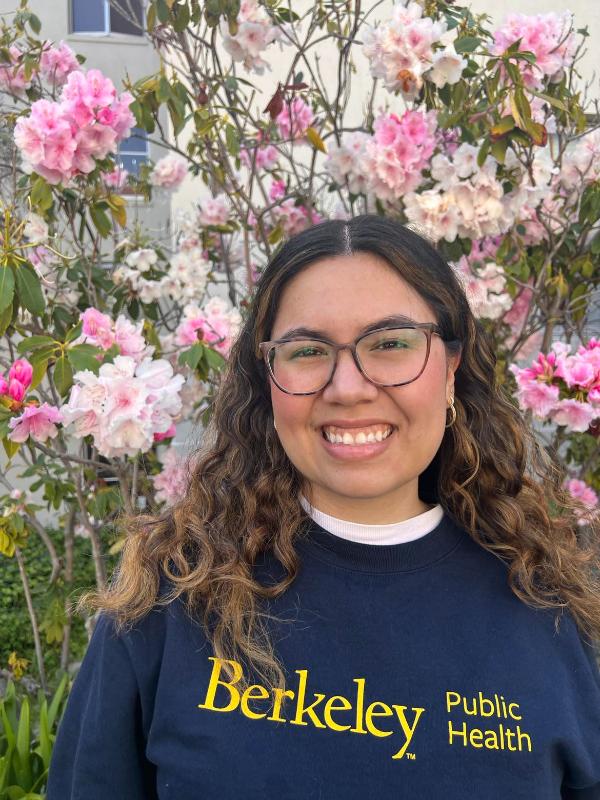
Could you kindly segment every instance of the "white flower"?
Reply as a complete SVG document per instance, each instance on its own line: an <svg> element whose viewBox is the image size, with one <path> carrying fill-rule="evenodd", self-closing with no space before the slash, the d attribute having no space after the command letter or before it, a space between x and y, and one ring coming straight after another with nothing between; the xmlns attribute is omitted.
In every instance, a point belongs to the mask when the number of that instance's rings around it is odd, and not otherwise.
<svg viewBox="0 0 600 800"><path fill-rule="evenodd" d="M126 263L131 267L136 269L140 272L147 272L157 261L157 253L153 250L148 248L144 248L133 251L126 257Z"/></svg>
<svg viewBox="0 0 600 800"><path fill-rule="evenodd" d="M47 241L49 232L48 226L41 216L33 212L30 212L25 219L25 224L23 232L27 238L34 242L42 243Z"/></svg>
<svg viewBox="0 0 600 800"><path fill-rule="evenodd" d="M463 71L467 65L467 61L455 52L454 46L450 45L443 50L436 51L433 56L433 63L432 67L425 76L430 81L440 88L447 84L451 85L456 83L460 80Z"/></svg>

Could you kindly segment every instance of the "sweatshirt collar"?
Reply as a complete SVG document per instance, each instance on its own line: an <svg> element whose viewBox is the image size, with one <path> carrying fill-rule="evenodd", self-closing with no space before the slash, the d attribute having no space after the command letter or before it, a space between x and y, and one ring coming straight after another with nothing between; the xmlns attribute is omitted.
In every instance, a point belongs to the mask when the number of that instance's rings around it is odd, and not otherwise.
<svg viewBox="0 0 600 800"><path fill-rule="evenodd" d="M396 544L377 545L354 541L336 535L323 528L315 519L309 518L303 533L296 541L300 552L344 569L356 571L389 573L410 571L433 565L450 554L468 537L468 533L448 516L448 512L444 510L442 518L432 530L416 539Z"/></svg>

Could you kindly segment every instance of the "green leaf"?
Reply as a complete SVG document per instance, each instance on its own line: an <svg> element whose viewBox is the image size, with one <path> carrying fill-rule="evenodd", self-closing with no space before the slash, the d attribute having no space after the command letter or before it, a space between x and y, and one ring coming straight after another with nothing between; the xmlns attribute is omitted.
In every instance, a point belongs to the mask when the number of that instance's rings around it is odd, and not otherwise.
<svg viewBox="0 0 600 800"><path fill-rule="evenodd" d="M9 304L6 308L0 311L0 336L3 336L8 328L12 321L14 309L13 304Z"/></svg>
<svg viewBox="0 0 600 800"><path fill-rule="evenodd" d="M156 0L156 11L159 21L164 24L168 22L170 17L169 8L165 0Z"/></svg>
<svg viewBox="0 0 600 800"><path fill-rule="evenodd" d="M237 156L240 151L240 143L238 133L234 126L227 124L225 129L227 149L232 155Z"/></svg>
<svg viewBox="0 0 600 800"><path fill-rule="evenodd" d="M65 396L71 387L73 382L73 372L65 353L57 359L54 367L53 374L55 384L61 396Z"/></svg>
<svg viewBox="0 0 600 800"><path fill-rule="evenodd" d="M164 76L161 76L155 93L157 101L160 103L166 102L170 98L172 94L171 86L168 81Z"/></svg>
<svg viewBox="0 0 600 800"><path fill-rule="evenodd" d="M110 219L103 209L98 205L92 205L90 208L90 215L95 226L102 239L108 237L112 230L112 223Z"/></svg>
<svg viewBox="0 0 600 800"><path fill-rule="evenodd" d="M190 21L190 12L187 3L183 4L173 5L172 12L176 15L173 24L173 29L177 32L184 32Z"/></svg>
<svg viewBox="0 0 600 800"><path fill-rule="evenodd" d="M21 341L17 344L17 352L21 354L34 349L55 343L53 337L42 335L32 335Z"/></svg>
<svg viewBox="0 0 600 800"><path fill-rule="evenodd" d="M32 205L40 211L43 212L49 209L52 205L53 199L51 187L44 178L37 176L33 183L30 196Z"/></svg>
<svg viewBox="0 0 600 800"><path fill-rule="evenodd" d="M45 306L45 302L39 278L35 270L26 264L22 264L16 271L17 286L20 303L33 314L40 316L44 312Z"/></svg>
<svg viewBox="0 0 600 800"><path fill-rule="evenodd" d="M82 331L83 322L81 319L76 325L67 332L65 339L65 344L67 344L79 337Z"/></svg>
<svg viewBox="0 0 600 800"><path fill-rule="evenodd" d="M557 98L551 96L547 94L529 88L528 91L532 94L543 99L547 103L565 112L568 112L568 107L564 102Z"/></svg>
<svg viewBox="0 0 600 800"><path fill-rule="evenodd" d="M12 313L12 305L14 294L14 285L15 287L14 275L11 267L2 265L4 266L0 266L0 312L11 306L11 315Z"/></svg>
<svg viewBox="0 0 600 800"><path fill-rule="evenodd" d="M205 355L208 366L210 369L219 370L226 364L226 360L221 354L209 347L205 349Z"/></svg>
<svg viewBox="0 0 600 800"><path fill-rule="evenodd" d="M32 782L30 743L30 710L28 697L24 697L21 704L16 747L14 768L18 782L23 786L30 787Z"/></svg>
<svg viewBox="0 0 600 800"><path fill-rule="evenodd" d="M40 20L34 13L30 13L29 18L29 25L35 34L39 35L41 28L41 24Z"/></svg>
<svg viewBox="0 0 600 800"><path fill-rule="evenodd" d="M481 39L474 37L467 36L459 39L455 40L454 44L455 46L455 50L458 54L467 53L473 52L481 43Z"/></svg>
<svg viewBox="0 0 600 800"><path fill-rule="evenodd" d="M74 371L85 370L89 370L93 372L97 375L99 371L101 364L96 357L96 355L103 352L100 348L90 344L82 343L67 350L67 357Z"/></svg>
<svg viewBox="0 0 600 800"><path fill-rule="evenodd" d="M198 365L204 356L205 346L200 342L193 344L188 350L183 351L179 356L178 361L179 365L187 365L191 370L195 370Z"/></svg>
<svg viewBox="0 0 600 800"><path fill-rule="evenodd" d="M32 367L32 376L29 391L35 389L46 375L49 359L45 358L43 359L36 359L31 361Z"/></svg>

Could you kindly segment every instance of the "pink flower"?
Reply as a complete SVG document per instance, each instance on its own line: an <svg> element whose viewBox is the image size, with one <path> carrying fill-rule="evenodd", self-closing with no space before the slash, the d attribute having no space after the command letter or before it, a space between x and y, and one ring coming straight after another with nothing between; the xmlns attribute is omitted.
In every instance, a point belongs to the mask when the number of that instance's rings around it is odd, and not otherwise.
<svg viewBox="0 0 600 800"><path fill-rule="evenodd" d="M593 408L591 404L580 402L574 399L567 398L556 403L555 407L552 411L552 419L556 424L565 426L572 431L585 432L595 418L599 416L598 411Z"/></svg>
<svg viewBox="0 0 600 800"><path fill-rule="evenodd" d="M9 373L9 379L16 379L27 389L31 383L33 371L33 367L27 359L16 359L10 368Z"/></svg>
<svg viewBox="0 0 600 800"><path fill-rule="evenodd" d="M6 395L8 392L8 383L4 377L0 375L0 395Z"/></svg>
<svg viewBox="0 0 600 800"><path fill-rule="evenodd" d="M228 222L231 211L230 205L227 198L224 194L220 194L214 197L208 197L199 202L198 224L205 226L212 225L223 225Z"/></svg>
<svg viewBox="0 0 600 800"><path fill-rule="evenodd" d="M313 124L314 116L312 109L305 102L301 97L295 96L291 102L285 103L283 109L276 118L276 122L280 134L283 139L299 139L303 137L307 129Z"/></svg>
<svg viewBox="0 0 600 800"><path fill-rule="evenodd" d="M129 174L127 170L116 167L113 171L102 173L102 177L106 185L118 191L123 189L127 184L127 178Z"/></svg>
<svg viewBox="0 0 600 800"><path fill-rule="evenodd" d="M403 195L413 191L421 184L423 179L422 172L428 166L436 144L437 118L435 112L407 111L400 118L396 114L380 115L374 123L374 136L366 144L361 166L362 170L368 177L368 188L379 198L392 201Z"/></svg>
<svg viewBox="0 0 600 800"><path fill-rule="evenodd" d="M177 188L183 181L187 173L187 161L182 157L176 154L169 154L158 161L155 165L150 177L151 183L156 186L171 189Z"/></svg>
<svg viewBox="0 0 600 800"><path fill-rule="evenodd" d="M268 170L272 168L276 165L278 158L278 152L274 145L269 144L267 146L255 148L251 150L244 148L240 149L240 159L247 168L252 168L252 162L254 158L256 168Z"/></svg>
<svg viewBox="0 0 600 800"><path fill-rule="evenodd" d="M541 86L545 77L552 82L560 81L565 68L569 68L573 62L577 47L577 43L572 29L573 17L569 10L559 14L553 12L534 15L510 14L503 26L494 33L494 43L489 51L494 55L500 55L511 45L521 39L519 50L533 52L537 62L533 65L525 65L522 61L518 62L526 83L533 88Z"/></svg>
<svg viewBox="0 0 600 800"><path fill-rule="evenodd" d="M168 505L172 505L184 497L187 490L188 479L185 459L178 456L176 448L171 445L162 459L162 472L151 478L155 491L155 498L157 502L164 502Z"/></svg>
<svg viewBox="0 0 600 800"><path fill-rule="evenodd" d="M104 159L108 154L116 151L118 142L129 134L134 118L128 107L133 98L126 92L118 99L112 82L96 69L85 74L79 70L69 73L59 103L41 99L32 104L30 116L18 118L15 128L15 141L32 170L53 184L70 181L74 176L91 173L96 167L95 159Z"/></svg>
<svg viewBox="0 0 600 800"><path fill-rule="evenodd" d="M62 422L61 412L58 408L51 406L44 402L41 406L28 405L20 416L9 420L9 426L13 431L7 435L11 441L20 443L24 442L30 437L35 441L42 443L49 438L55 438L58 433L55 423Z"/></svg>
<svg viewBox="0 0 600 800"><path fill-rule="evenodd" d="M586 507L592 509L598 504L598 496L595 491L582 480L574 479L566 481L566 487L572 496L581 500Z"/></svg>
<svg viewBox="0 0 600 800"><path fill-rule="evenodd" d="M157 442L165 440L163 439L172 438L176 433L176 426L173 422L170 427L165 431L161 433L154 433L154 441Z"/></svg>
<svg viewBox="0 0 600 800"><path fill-rule="evenodd" d="M284 196L286 191L285 182L282 180L273 180L269 192L269 200L274 201L280 199Z"/></svg>
<svg viewBox="0 0 600 800"><path fill-rule="evenodd" d="M62 40L58 46L51 46L43 50L40 62L41 74L47 80L52 82L57 86L63 85L71 72L80 70L80 66L75 54Z"/></svg>
<svg viewBox="0 0 600 800"><path fill-rule="evenodd" d="M107 351L115 342L115 338L112 329L112 321L109 316L104 314L95 308L91 306L81 314L80 318L83 322L82 333L86 338L92 340L91 343L96 344Z"/></svg>
<svg viewBox="0 0 600 800"><path fill-rule="evenodd" d="M9 380L7 393L14 401L21 402L25 396L26 392L26 387L17 379L14 378Z"/></svg>
<svg viewBox="0 0 600 800"><path fill-rule="evenodd" d="M25 68L22 62L23 53L17 45L11 45L8 50L10 57L10 64L4 63L0 64L0 88L2 87L14 95L21 96L31 87L32 81L36 74L35 68L30 77L25 78Z"/></svg>

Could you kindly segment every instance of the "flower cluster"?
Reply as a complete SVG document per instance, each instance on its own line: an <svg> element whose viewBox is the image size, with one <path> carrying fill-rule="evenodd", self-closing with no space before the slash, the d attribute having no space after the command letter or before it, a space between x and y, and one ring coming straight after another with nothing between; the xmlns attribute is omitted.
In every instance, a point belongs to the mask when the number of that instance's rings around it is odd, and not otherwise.
<svg viewBox="0 0 600 800"><path fill-rule="evenodd" d="M123 314L119 315L115 322L107 315L90 306L79 316L82 321L82 333L73 343L74 345L84 343L95 345L106 351L110 349L113 345L117 345L122 356L129 356L137 364L153 355L155 348L151 345L147 345L142 332L144 322L142 321L136 325Z"/></svg>
<svg viewBox="0 0 600 800"><path fill-rule="evenodd" d="M56 46L52 46L48 41L45 45L40 60L40 70L42 77L55 86L61 86L65 84L69 76L72 72L80 70L80 65L72 49L62 41Z"/></svg>
<svg viewBox="0 0 600 800"><path fill-rule="evenodd" d="M362 166L366 153L366 144L371 141L371 137L368 133L359 131L345 133L340 145L330 144L328 148L328 154L325 167L333 179L340 185L347 183L349 191L354 194L366 194L368 187L368 176L362 171Z"/></svg>
<svg viewBox="0 0 600 800"><path fill-rule="evenodd" d="M536 360L531 367L520 368L513 364L509 368L516 378L518 387L517 398L522 409L531 409L536 416L542 419L551 421L572 431L586 431L592 422L600 416L600 339L591 338L586 345L580 345L574 354L570 354L570 346L558 341L552 344L552 352L547 354L539 353Z"/></svg>
<svg viewBox="0 0 600 800"><path fill-rule="evenodd" d="M578 524L583 525L597 517L600 512L594 510L598 508L599 500L597 493L583 481L578 479L570 479L565 482L565 487L571 496L581 502L584 506L584 510L576 511L576 516L579 516ZM587 513L588 510L596 513Z"/></svg>
<svg viewBox="0 0 600 800"><path fill-rule="evenodd" d="M150 182L155 186L168 189L174 189L180 186L187 174L187 161L181 156L173 153L165 156L158 161L155 165L150 176Z"/></svg>
<svg viewBox="0 0 600 800"><path fill-rule="evenodd" d="M505 291L506 285L506 279L504 269L499 265L491 261L486 262L478 268L473 266L470 258L464 256L455 264L451 264L464 288L472 313L479 318L497 319L503 316L512 306L512 297Z"/></svg>
<svg viewBox="0 0 600 800"><path fill-rule="evenodd" d="M113 83L98 70L91 69L86 73L75 71L70 73L62 92L60 102L41 99L32 104L30 115L17 119L15 130L15 141L28 167L42 176L51 184L66 183L76 176L91 173L96 167L96 159L103 159L116 151L118 142L127 137L135 119L129 108L133 96L126 92L118 97Z"/></svg>
<svg viewBox="0 0 600 800"><path fill-rule="evenodd" d="M519 50L531 52L536 56L535 64L526 64L522 61L519 62L524 81L531 88L541 88L545 79L555 83L561 80L564 70L571 66L576 52L576 40L573 30L573 15L569 10L558 14L553 12L534 15L512 14L508 16L503 26L493 34L494 42L489 51L494 55L501 55L510 46L520 40Z"/></svg>
<svg viewBox="0 0 600 800"><path fill-rule="evenodd" d="M117 191L121 191L127 184L127 179L129 174L127 170L120 167L115 167L115 169L108 172L102 172L102 178L106 186Z"/></svg>
<svg viewBox="0 0 600 800"><path fill-rule="evenodd" d="M188 304L183 308L184 318L175 331L174 342L178 345L189 346L196 343L201 339L226 358L229 353L231 346L241 326L242 320L239 310L220 297L211 297L202 307L192 303Z"/></svg>
<svg viewBox="0 0 600 800"><path fill-rule="evenodd" d="M14 361L9 370L7 379L0 375L0 395L8 396L13 400L18 402L22 401L32 381L33 367L27 359L18 359Z"/></svg>
<svg viewBox="0 0 600 800"><path fill-rule="evenodd" d="M393 202L406 193L414 191L423 181L422 171L428 166L430 158L436 146L436 136L437 120L435 112L426 112L406 110L400 118L395 114L380 115L375 121L373 138L365 144L365 154L361 166L368 178L368 191L383 200Z"/></svg>
<svg viewBox="0 0 600 800"><path fill-rule="evenodd" d="M566 148L563 157L560 174L560 182L568 190L574 190L582 184L588 184L600 180L600 129L597 128L569 143Z"/></svg>
<svg viewBox="0 0 600 800"><path fill-rule="evenodd" d="M198 222L201 226L224 225L228 222L231 214L231 205L226 195L222 193L212 197L207 197L200 201L198 205Z"/></svg>
<svg viewBox="0 0 600 800"><path fill-rule="evenodd" d="M383 79L385 87L391 91L400 91L405 99L414 99L423 86L423 80L428 79L440 87L458 82L467 63L450 45L441 49L434 49L435 44L441 46L440 42L447 29L446 22L423 16L423 6L417 2L406 2L402 0L394 5L390 21L375 28L368 28L363 37L364 47L363 51L370 63L370 70L373 77Z"/></svg>
<svg viewBox="0 0 600 800"><path fill-rule="evenodd" d="M240 148L240 161L249 169L251 169L253 161L257 170L268 170L273 168L277 163L279 154L275 146L271 144L267 144L251 148Z"/></svg>
<svg viewBox="0 0 600 800"><path fill-rule="evenodd" d="M285 35L284 26L274 25L269 16L258 0L242 0L237 19L237 32L232 36L224 19L221 24L221 30L224 48L231 56L234 61L243 63L244 69L263 75L265 68L270 69L270 65L259 55L272 43L276 41L283 43L287 42Z"/></svg>
<svg viewBox="0 0 600 800"><path fill-rule="evenodd" d="M10 62L0 64L0 88L1 88L16 96L22 96L31 86L36 74L34 69L31 75L27 78L24 64L22 63L23 57L23 53L19 47L13 44L8 49L8 55L10 58Z"/></svg>
<svg viewBox="0 0 600 800"><path fill-rule="evenodd" d="M303 138L307 130L314 123L314 114L310 106L300 96L296 96L289 102L285 102L281 111L277 116L275 121L278 127L279 133L283 140L287 140L292 139L297 140Z"/></svg>
<svg viewBox="0 0 600 800"><path fill-rule="evenodd" d="M74 382L68 401L61 409L64 424L72 427L72 434L79 439L90 434L100 454L108 458L131 455L146 452L153 446L155 433L164 433L170 429L181 408L180 388L186 379L181 375L173 375L173 368L167 360L146 358L138 363L130 356L116 356L114 363L102 364L98 376L88 369L74 373Z"/></svg>
<svg viewBox="0 0 600 800"><path fill-rule="evenodd" d="M451 157L438 153L431 161L430 173L436 184L433 188L419 193L410 192L404 199L406 214L409 220L423 229L435 242L444 239L451 242L458 236L474 239L481 239L487 236L494 236L506 232L514 222L515 216L511 202L513 198L506 199L502 183L496 179L497 163L492 157L488 156L481 168L477 163L477 148L464 142L455 151Z"/></svg>
<svg viewBox="0 0 600 800"><path fill-rule="evenodd" d="M162 465L162 471L151 478L155 492L155 500L158 502L164 502L168 506L172 506L184 497L188 487L189 480L187 472L185 460L179 456L175 447L172 444L166 451L160 460Z"/></svg>

